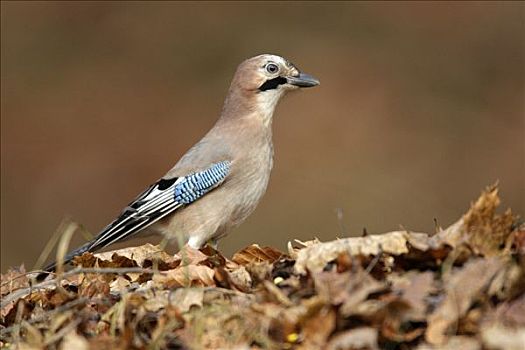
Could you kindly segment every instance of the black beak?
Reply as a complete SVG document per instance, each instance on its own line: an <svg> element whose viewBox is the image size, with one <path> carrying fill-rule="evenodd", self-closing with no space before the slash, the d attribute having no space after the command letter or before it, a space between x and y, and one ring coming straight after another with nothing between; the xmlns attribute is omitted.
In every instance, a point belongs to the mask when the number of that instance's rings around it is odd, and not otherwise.
<svg viewBox="0 0 525 350"><path fill-rule="evenodd" d="M316 86L320 84L319 80L308 74L303 73L299 73L299 75L295 76L290 76L286 77L287 81L289 84L303 88Z"/></svg>

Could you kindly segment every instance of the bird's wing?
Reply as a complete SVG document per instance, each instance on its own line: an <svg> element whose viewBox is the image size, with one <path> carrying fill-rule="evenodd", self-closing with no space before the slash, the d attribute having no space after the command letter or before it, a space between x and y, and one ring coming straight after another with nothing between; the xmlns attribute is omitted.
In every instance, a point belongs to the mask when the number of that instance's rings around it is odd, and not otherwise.
<svg viewBox="0 0 525 350"><path fill-rule="evenodd" d="M149 226L180 208L197 200L210 191L222 184L230 172L230 161L223 161L211 165L207 169L184 176L167 179L164 178L152 185L125 208L117 219L104 228L93 241L70 253L66 259L87 251L94 251L131 236L137 232Z"/></svg>

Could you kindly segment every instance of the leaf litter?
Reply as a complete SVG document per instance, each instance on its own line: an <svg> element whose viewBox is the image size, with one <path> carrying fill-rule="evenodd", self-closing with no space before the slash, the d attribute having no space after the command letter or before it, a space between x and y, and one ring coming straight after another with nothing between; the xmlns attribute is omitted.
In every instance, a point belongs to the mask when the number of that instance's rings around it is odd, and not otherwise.
<svg viewBox="0 0 525 350"><path fill-rule="evenodd" d="M457 222L433 234L400 231L340 239L329 242L311 241L289 243L287 252L254 244L234 254L231 260L209 246L196 250L186 247L174 256L151 244L98 254L86 253L74 260L75 268L37 283L35 273L27 272L23 266L9 269L1 278L0 344L3 348L36 349L341 349L525 349L525 227L510 210L498 215L496 209L500 203L497 187L486 189Z"/></svg>

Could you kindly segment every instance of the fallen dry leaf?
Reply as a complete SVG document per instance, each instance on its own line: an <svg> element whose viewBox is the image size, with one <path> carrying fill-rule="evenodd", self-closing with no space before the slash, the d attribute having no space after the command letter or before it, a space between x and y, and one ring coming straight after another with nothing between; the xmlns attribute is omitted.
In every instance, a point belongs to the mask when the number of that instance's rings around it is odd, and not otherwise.
<svg viewBox="0 0 525 350"><path fill-rule="evenodd" d="M408 343L413 341L421 336L425 330L422 325L415 324L411 323L409 318L410 306L407 302L401 299L395 299L385 304L381 311L375 315L375 323L380 325L381 329L380 333L382 337L391 341L399 343L407 342Z"/></svg>
<svg viewBox="0 0 525 350"><path fill-rule="evenodd" d="M373 235L362 237L352 237L329 242L320 243L303 249L298 252L295 267L296 272L300 274L305 274L307 270L313 272L317 272L321 270L330 262L334 260L341 254L348 254L351 256L375 256L381 253L396 255L407 254L409 251L408 243L414 243L414 245L421 245L425 243L428 238L428 234L403 231L396 231L378 235ZM425 244L423 247L428 248Z"/></svg>
<svg viewBox="0 0 525 350"><path fill-rule="evenodd" d="M153 275L153 281L155 284L169 288L183 287L208 286L215 286L214 277L214 270L206 266L200 265L185 265L174 269L166 271L161 275Z"/></svg>
<svg viewBox="0 0 525 350"><path fill-rule="evenodd" d="M250 292L253 282L252 278L244 266L241 266L234 269L228 269L221 267L215 269L215 273L214 277L217 284L219 286L244 292Z"/></svg>
<svg viewBox="0 0 525 350"><path fill-rule="evenodd" d="M480 254L486 256L491 256L500 255L503 251L508 238L512 232L512 228L517 219L509 210L502 214L496 214L496 209L500 203L497 187L488 187L481 195L471 206L468 212L459 220L448 228L438 233L433 237L431 245L436 246L445 243L455 248L461 245L465 245L472 249L475 254Z"/></svg>
<svg viewBox="0 0 525 350"><path fill-rule="evenodd" d="M26 274L24 264L19 267L15 268L9 268L5 274L0 274L0 296L3 296L21 288L29 287L29 280Z"/></svg>
<svg viewBox="0 0 525 350"><path fill-rule="evenodd" d="M398 294L408 304L411 310L407 310L408 315L405 318L415 321L423 321L426 319L428 306L427 300L432 293L436 291L436 287L434 281L434 275L431 271L424 272L412 271L404 274L402 277L397 276L393 283L393 291Z"/></svg>
<svg viewBox="0 0 525 350"><path fill-rule="evenodd" d="M481 345L477 339L465 336L453 336L444 344L438 346L429 344L422 344L416 348L418 350L481 350Z"/></svg>
<svg viewBox="0 0 525 350"><path fill-rule="evenodd" d="M204 290L201 288L180 288L176 290L170 296L170 302L176 306L180 311L182 313L189 311L192 306L202 307L203 303L204 294Z"/></svg>
<svg viewBox="0 0 525 350"><path fill-rule="evenodd" d="M522 292L521 296L513 300L507 301L501 304L495 309L493 317L497 322L513 328L525 327L525 294Z"/></svg>
<svg viewBox="0 0 525 350"><path fill-rule="evenodd" d="M465 229L469 236L468 241L469 244L476 254L482 254L486 256L492 256L500 254L516 220L510 209L499 215L495 213L496 209L500 204L497 187L492 187L483 192L479 199L473 204L468 212L463 217Z"/></svg>
<svg viewBox="0 0 525 350"><path fill-rule="evenodd" d="M355 307L363 301L367 299L368 295L382 290L386 288L385 284L376 280L361 269L355 273L348 272L339 274L334 271L330 272L322 272L313 274L317 294L328 302L334 305L341 305L340 312L343 316L347 316L353 313Z"/></svg>
<svg viewBox="0 0 525 350"><path fill-rule="evenodd" d="M479 258L468 262L465 266L452 273L451 277L444 281L446 294L444 300L438 307L428 318L428 326L425 336L426 340L431 344L445 344L448 338L449 333L454 334L453 326L458 322L459 317L464 316L470 307L482 294L489 286L492 279L499 270L503 268L504 262L500 259L496 258L484 259Z"/></svg>
<svg viewBox="0 0 525 350"><path fill-rule="evenodd" d="M181 260L181 265L196 265L200 264L204 262L208 259L208 256L201 251L193 248L187 245L185 245L174 257Z"/></svg>
<svg viewBox="0 0 525 350"><path fill-rule="evenodd" d="M525 223L522 223L518 229L514 232L514 245L515 243L517 253L523 256L525 256Z"/></svg>
<svg viewBox="0 0 525 350"><path fill-rule="evenodd" d="M492 324L492 325L481 328L481 338L484 346L489 349L500 350L521 350L525 349L525 328L510 328L500 324Z"/></svg>
<svg viewBox="0 0 525 350"><path fill-rule="evenodd" d="M136 266L148 267L150 266L144 266L145 261L153 261L160 260L167 264L174 264L178 259L169 254L165 252L157 245L147 244L137 247L125 248L113 251L106 252L94 254L95 257L102 260L111 261L113 260L114 255L126 258L132 260L136 263ZM123 265L118 267L124 267Z"/></svg>
<svg viewBox="0 0 525 350"><path fill-rule="evenodd" d="M338 334L332 338L327 344L325 348L327 350L344 350L348 349L367 350L379 350L378 339L378 330L371 327L360 327L362 328L357 328Z"/></svg>
<svg viewBox="0 0 525 350"><path fill-rule="evenodd" d="M72 331L65 335L65 336L61 344L60 349L63 350L68 350L72 349L79 350L86 350L90 349L89 342L83 337L79 335L74 331Z"/></svg>
<svg viewBox="0 0 525 350"><path fill-rule="evenodd" d="M256 263L267 262L272 263L281 258L286 256L285 254L273 248L269 247L261 247L257 244L253 244L249 246L234 254L232 258L232 261L240 265L247 265L251 263Z"/></svg>
<svg viewBox="0 0 525 350"><path fill-rule="evenodd" d="M324 307L315 314L312 315L302 322L302 332L304 340L296 349L312 350L324 348L328 338L335 329L336 321L336 313L331 307Z"/></svg>
<svg viewBox="0 0 525 350"><path fill-rule="evenodd" d="M111 283L110 281L109 288L110 292L115 293L123 293L128 290L131 284L129 280L121 276L117 276Z"/></svg>
<svg viewBox="0 0 525 350"><path fill-rule="evenodd" d="M322 243L317 240L289 243L287 255L273 248L251 245L238 252L229 260L211 246L196 250L186 246L174 257L153 244L94 255L87 253L76 259L77 264L97 268L66 271L58 281L51 277L30 287L22 269L11 271L2 277L2 306L0 322L0 346L8 348L78 348L122 350L129 349L316 349L375 350L381 348L418 349L523 349L525 327L525 229L515 223L516 217L509 212L497 214L495 210L499 202L496 189L489 189L483 193L462 218L449 227L433 235L403 231Z"/></svg>
<svg viewBox="0 0 525 350"><path fill-rule="evenodd" d="M110 286L107 282L104 275L88 274L79 287L79 293L78 291L79 296L95 298L99 298L109 294L110 290Z"/></svg>

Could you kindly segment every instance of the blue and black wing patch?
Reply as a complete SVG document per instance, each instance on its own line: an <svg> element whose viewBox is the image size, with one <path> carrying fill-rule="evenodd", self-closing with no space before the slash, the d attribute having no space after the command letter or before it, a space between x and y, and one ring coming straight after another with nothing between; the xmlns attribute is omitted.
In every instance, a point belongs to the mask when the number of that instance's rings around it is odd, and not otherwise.
<svg viewBox="0 0 525 350"><path fill-rule="evenodd" d="M174 198L177 203L189 204L195 201L217 186L224 181L230 170L230 162L224 161L213 165L213 166L203 171L186 176L174 187Z"/></svg>
<svg viewBox="0 0 525 350"><path fill-rule="evenodd" d="M162 179L152 185L125 208L116 220L103 229L93 241L74 251L66 256L66 261L70 261L74 256L79 255L87 251L95 251L116 242L127 238L139 231L149 226L180 208L192 203L223 183L230 171L231 161L223 161L211 165L208 169L185 176L171 179ZM46 270L54 269L54 265L49 265Z"/></svg>

